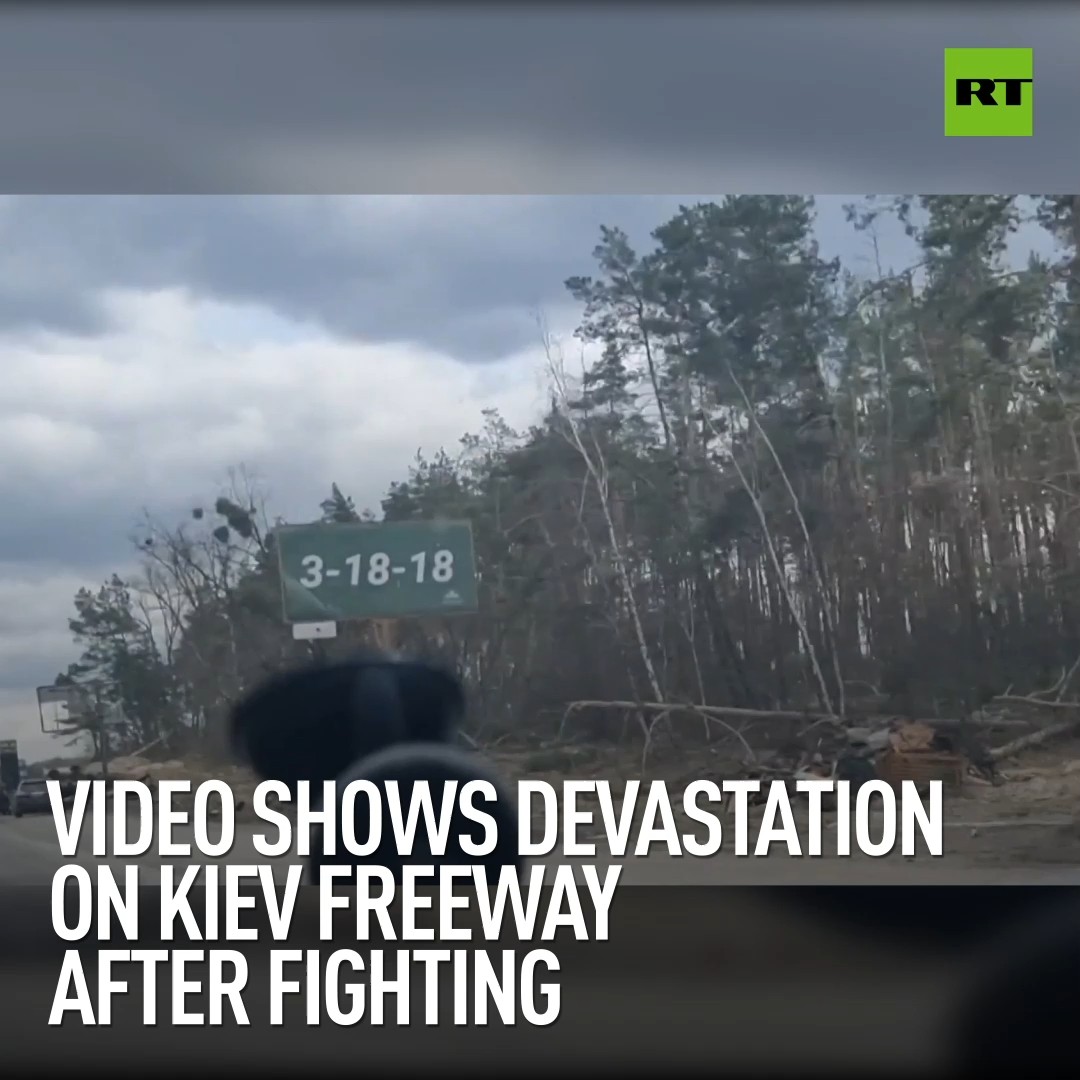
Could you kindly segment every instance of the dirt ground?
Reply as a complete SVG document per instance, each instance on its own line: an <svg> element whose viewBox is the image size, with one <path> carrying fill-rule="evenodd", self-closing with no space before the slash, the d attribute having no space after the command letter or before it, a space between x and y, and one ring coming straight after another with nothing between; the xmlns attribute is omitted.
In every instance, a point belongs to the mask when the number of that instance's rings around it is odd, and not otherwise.
<svg viewBox="0 0 1080 1080"><path fill-rule="evenodd" d="M944 860L916 857L919 863L943 862L953 869L968 867L992 869L1051 867L1080 867L1080 739L1056 742L1052 747L1031 749L1016 760L1002 763L997 785L969 775L960 791L945 795ZM540 779L555 783L571 778L609 780L618 792L628 777L666 781L674 795L694 779L722 780L737 775L737 764L707 747L648 763L643 773L639 753L582 745L540 748L495 747L488 756L503 775L513 779ZM834 863L847 861L829 857L827 844L823 860ZM791 865L791 860L770 860Z"/></svg>
<svg viewBox="0 0 1080 1080"><path fill-rule="evenodd" d="M943 862L950 871L971 870L1001 871L1044 868L1080 868L1080 741L1080 737L1027 751L1018 759L1001 763L997 785L970 775L960 791L945 795L944 858L837 859L829 854L827 840L822 860L813 860L827 876L839 874L847 863L857 875L889 876L914 862L927 872L936 872ZM720 748L704 746L656 751L642 768L640 749L581 743L545 745L511 745L504 741L482 752L511 783L521 779L545 780L556 785L568 779L608 780L620 794L628 778L666 781L674 798L688 783L699 778L718 781L739 776L739 764ZM239 820L250 818L250 802L255 780L242 769L207 766L204 770L189 762L165 762L148 766L132 763L133 770L154 779L185 778L197 781L214 776L227 780L246 805ZM807 860L771 859L767 873L761 859L739 860L727 850L717 857L720 863L756 863L755 875L764 873L768 881L792 873L798 881L817 874ZM712 860L680 860L685 863L717 863ZM710 880L722 867L716 864L709 872ZM686 820L687 831L697 831L697 825ZM761 812L751 811L751 827ZM793 802L797 821L801 817L799 805ZM831 816L825 814L826 830Z"/></svg>

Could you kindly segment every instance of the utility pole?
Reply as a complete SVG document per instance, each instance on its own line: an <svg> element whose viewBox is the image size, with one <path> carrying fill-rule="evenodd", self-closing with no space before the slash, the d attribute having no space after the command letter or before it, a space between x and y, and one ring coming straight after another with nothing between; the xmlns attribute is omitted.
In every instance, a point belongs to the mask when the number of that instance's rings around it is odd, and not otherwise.
<svg viewBox="0 0 1080 1080"><path fill-rule="evenodd" d="M109 778L110 743L109 736L110 721L117 721L121 714L122 706L117 702L107 702L100 686L96 688L95 699L95 714L98 738L98 745L103 779Z"/></svg>
<svg viewBox="0 0 1080 1080"><path fill-rule="evenodd" d="M381 650L389 655L395 654L399 646L399 621L394 619L375 620L375 635L378 646Z"/></svg>
<svg viewBox="0 0 1080 1080"><path fill-rule="evenodd" d="M101 759L102 773L102 777L107 779L109 774L108 766L109 764L109 752L108 725L107 721L103 719L100 726L99 739L99 747Z"/></svg>

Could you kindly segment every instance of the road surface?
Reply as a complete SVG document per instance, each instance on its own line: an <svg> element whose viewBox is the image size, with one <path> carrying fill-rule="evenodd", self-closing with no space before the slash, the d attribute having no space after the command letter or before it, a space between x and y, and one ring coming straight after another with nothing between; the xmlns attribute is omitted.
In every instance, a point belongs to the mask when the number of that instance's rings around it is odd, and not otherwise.
<svg viewBox="0 0 1080 1080"><path fill-rule="evenodd" d="M565 1013L552 1028L414 1027L404 1039L393 1029L366 1028L362 1042L364 1062L441 1067L448 1060L466 1061L473 1071L504 1069L506 1059L559 1066L571 1059L579 1063L714 1067L719 1046L727 1064L864 1068L888 1060L891 1067L924 1071L943 1063L942 1021L966 992L970 976L961 962L913 951L909 941L867 940L793 912L766 911L759 895L734 890L705 898L709 917L650 922L633 947L588 954L588 963L563 952ZM310 1068L323 1064L356 1066L356 1032L334 1026L271 1028L262 1021L239 1036L225 1028L140 1027L140 997L118 1005L111 1028L65 1026L63 1039L42 1042L43 1023L56 989L60 956L13 946L27 933L11 927L4 968L19 990L17 1006L0 1017L0 1039L11 1062L68 1064L97 1058L136 1064L164 1060L197 1068L231 1065ZM623 881L628 884L1080 884L1080 866L975 867L943 859L741 859L728 855L705 859L658 855L625 861ZM0 818L0 885L46 885L63 862L51 816ZM223 863L259 863L251 841L260 825L237 824L237 842ZM252 1015L265 1018L269 1006L260 997L269 981L266 957L260 953L252 970ZM10 888L11 905L47 903L46 894ZM140 859L143 884L156 884L158 857ZM76 858L85 865L97 862L86 844ZM294 854L274 863L281 870L300 861ZM767 1018L768 1041L761 1043L762 1018Z"/></svg>

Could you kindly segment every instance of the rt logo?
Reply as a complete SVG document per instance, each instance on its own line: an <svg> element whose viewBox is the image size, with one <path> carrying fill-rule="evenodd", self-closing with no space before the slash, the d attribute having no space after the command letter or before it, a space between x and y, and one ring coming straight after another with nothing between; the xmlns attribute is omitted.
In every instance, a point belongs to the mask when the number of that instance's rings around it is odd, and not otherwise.
<svg viewBox="0 0 1080 1080"><path fill-rule="evenodd" d="M1033 136L1033 49L996 49L945 49L945 136Z"/></svg>

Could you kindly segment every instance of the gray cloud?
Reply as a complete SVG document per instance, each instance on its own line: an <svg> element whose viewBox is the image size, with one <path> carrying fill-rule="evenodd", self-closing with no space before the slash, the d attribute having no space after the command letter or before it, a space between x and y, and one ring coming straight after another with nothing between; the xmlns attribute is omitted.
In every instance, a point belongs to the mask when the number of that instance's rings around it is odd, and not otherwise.
<svg viewBox="0 0 1080 1080"><path fill-rule="evenodd" d="M591 256L601 224L620 225L643 247L651 231L684 203L706 196L442 197L438 198L30 197L11 200L0 218L0 330L47 329L96 334L109 328L108 310L99 303L106 289L185 288L198 297L265 306L290 319L315 323L338 335L376 341L414 341L469 362L496 359L536 343L535 311L560 309L569 302L563 280L594 268ZM843 220L840 198L821 200L818 230L829 253L851 254L860 242Z"/></svg>
<svg viewBox="0 0 1080 1080"><path fill-rule="evenodd" d="M115 557L126 536L133 534L141 495L132 491L133 501L129 506L119 502L70 499L68 490L59 504L51 502L46 492L23 490L13 484L0 482L0 497L6 506L17 508L17 513L4 515L0 523L0 553L13 563L34 561L48 566L90 568L101 566L111 557ZM178 505L179 500L169 499L164 507L155 507L171 520L187 508Z"/></svg>
<svg viewBox="0 0 1080 1080"><path fill-rule="evenodd" d="M137 558L131 541L143 505L167 526L189 518L191 508L206 505L224 488L228 466L250 465L268 498L268 511L294 520L310 520L335 480L361 505L377 507L390 482L403 477L417 450L453 449L464 432L479 428L482 408L496 406L518 427L535 418L539 404L533 382L536 354L487 365L468 365L424 348L343 340L311 327L282 335L278 323L215 299L208 309L180 292L134 293L112 304L112 325L95 337L53 331L0 333L0 628L0 734L31 733L36 723L32 689L76 657L67 627L76 588L99 584L111 571L126 572Z"/></svg>
<svg viewBox="0 0 1080 1080"><path fill-rule="evenodd" d="M1079 170L1080 70L1074 60L1080 13L1065 5L911 5L622 8L411 9L279 8L66 11L63 20L27 9L5 12L0 64L9 92L0 97L0 129L6 150L0 169L0 186L9 190L76 191L629 191L735 187L778 190L1070 190ZM941 133L943 47L964 43L1034 47L1036 59L1036 136L1030 140L946 139Z"/></svg>
<svg viewBox="0 0 1080 1080"><path fill-rule="evenodd" d="M316 321L340 333L384 340L416 340L477 360L500 356L536 338L529 310L567 302L562 279L585 268L601 221L620 222L641 233L656 225L675 200L599 198L520 200L468 198L437 200L420 206L347 200L192 198L74 198L26 198L15 202L0 223L0 325L53 328L87 332L106 328L105 313L95 305L95 293L103 287L189 288L199 295L269 305L290 318Z"/></svg>

